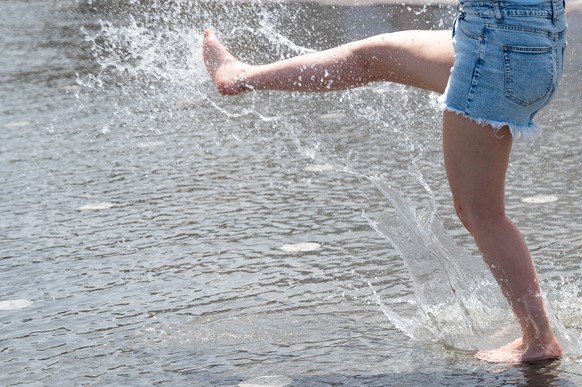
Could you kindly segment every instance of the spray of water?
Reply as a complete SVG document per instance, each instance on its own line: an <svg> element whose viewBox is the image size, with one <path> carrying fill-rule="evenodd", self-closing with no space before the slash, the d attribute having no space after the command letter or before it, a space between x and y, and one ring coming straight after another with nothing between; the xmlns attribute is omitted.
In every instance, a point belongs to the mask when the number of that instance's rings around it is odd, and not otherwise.
<svg viewBox="0 0 582 387"><path fill-rule="evenodd" d="M394 325L411 337L422 342L430 342L465 350L470 350L499 347L521 335L512 313L489 271L479 256L474 256L458 246L447 233L433 208L434 199L424 208L417 210L414 205L381 180L372 178L374 183L394 209L381 215L376 219L366 218L375 231L390 242L399 253L410 273L416 298L405 315L391 308L373 291L376 302ZM545 302L555 331L566 352L573 354L581 353L581 342L574 329L567 328L553 309L577 303L564 301L554 304L546 298ZM575 316L580 314L571 311L565 316ZM572 299L572 293L564 289L558 293L568 293ZM579 324L567 324L574 327ZM557 292L554 286L552 293Z"/></svg>
<svg viewBox="0 0 582 387"><path fill-rule="evenodd" d="M410 273L416 298L416 310L403 329L410 336L418 340L436 342L462 349L471 349L482 348L484 343L500 344L507 340L504 334L498 337L499 327L507 327L505 334L515 334L512 315L497 287L480 258L472 256L458 246L448 235L435 213L432 202L427 207L417 211L414 206L394 190L378 179L373 179L374 184L383 194L393 207L394 211L383 214L377 219L368 219L372 227L398 250ZM392 319L397 314L382 303L382 310ZM395 321L401 326L401 317Z"/></svg>

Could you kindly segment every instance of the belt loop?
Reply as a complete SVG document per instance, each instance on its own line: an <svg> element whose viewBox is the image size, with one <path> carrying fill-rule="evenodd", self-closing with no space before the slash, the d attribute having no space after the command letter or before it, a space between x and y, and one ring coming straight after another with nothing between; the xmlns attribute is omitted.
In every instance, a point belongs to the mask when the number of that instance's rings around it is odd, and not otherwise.
<svg viewBox="0 0 582 387"><path fill-rule="evenodd" d="M558 18L557 5L557 1L560 1L558 0L554 0L551 2L552 12L552 24L555 25Z"/></svg>
<svg viewBox="0 0 582 387"><path fill-rule="evenodd" d="M494 1L493 6L494 4L494 9L496 20L497 22L501 22L503 19L501 12L500 5L500 1Z"/></svg>

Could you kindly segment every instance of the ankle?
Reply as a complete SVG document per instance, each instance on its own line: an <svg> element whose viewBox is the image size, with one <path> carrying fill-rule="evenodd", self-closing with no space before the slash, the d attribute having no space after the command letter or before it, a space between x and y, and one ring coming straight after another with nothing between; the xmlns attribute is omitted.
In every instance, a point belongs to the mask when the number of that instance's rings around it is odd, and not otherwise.
<svg viewBox="0 0 582 387"><path fill-rule="evenodd" d="M246 74L246 70L242 69L234 78L232 87L240 93L251 91L253 90L253 88L249 83L247 80Z"/></svg>

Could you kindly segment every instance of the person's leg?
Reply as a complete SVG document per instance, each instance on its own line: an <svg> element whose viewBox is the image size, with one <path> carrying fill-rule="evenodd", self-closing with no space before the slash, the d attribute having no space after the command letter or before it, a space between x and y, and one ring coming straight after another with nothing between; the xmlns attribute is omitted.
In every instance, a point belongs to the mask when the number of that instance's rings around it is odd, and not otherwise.
<svg viewBox="0 0 582 387"><path fill-rule="evenodd" d="M232 95L251 90L272 90L321 92L347 89L378 81L396 82L443 93L446 86L454 58L450 31L406 31L382 34L327 50L308 54L264 65L251 65L241 62L228 52L211 30L206 30L203 45L203 57L209 73L221 93L225 95Z"/></svg>
<svg viewBox="0 0 582 387"><path fill-rule="evenodd" d="M481 352L476 356L483 360L494 361L527 362L555 358L561 356L562 350L553 332L544 307L536 271L528 249L520 232L505 214L505 180L512 143L512 137L507 127L497 131L489 126L482 126L458 114L448 111L443 114L443 147L446 171L453 197L455 208L462 222L474 238L480 251L516 315L521 326L523 337L507 346L497 350Z"/></svg>

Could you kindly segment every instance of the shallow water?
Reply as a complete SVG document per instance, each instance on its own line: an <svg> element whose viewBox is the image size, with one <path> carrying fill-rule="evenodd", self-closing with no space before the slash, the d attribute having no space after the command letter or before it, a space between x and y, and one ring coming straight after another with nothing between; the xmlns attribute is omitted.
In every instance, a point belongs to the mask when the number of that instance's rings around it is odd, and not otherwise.
<svg viewBox="0 0 582 387"><path fill-rule="evenodd" d="M547 131L538 141L516 144L507 189L509 211L525 235L534 255L559 334L568 350L564 359L544 366L489 365L472 360L473 349L491 347L515 335L515 324L483 268L469 237L454 217L441 161L439 119L436 95L385 84L325 95L264 92L228 98L219 96L210 83L201 60L201 30L212 25L233 51L255 63L327 47L375 33L408 28L446 28L454 14L449 8L335 7L312 4L228 4L186 1L81 1L11 1L1 4L0 69L0 229L2 276L0 283L0 357L2 385L157 385L233 386L258 376L287 375L296 386L479 385L573 386L582 384L582 310L579 302L582 291L580 197L580 135L580 14L570 14L569 56L562 88L553 105L539 116ZM547 202L539 194L558 198Z"/></svg>

